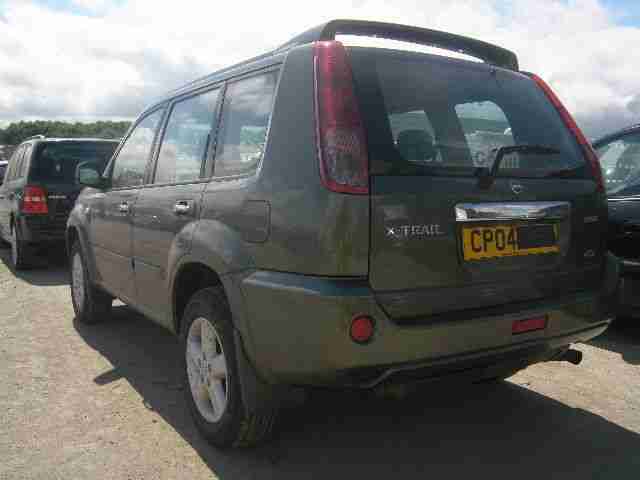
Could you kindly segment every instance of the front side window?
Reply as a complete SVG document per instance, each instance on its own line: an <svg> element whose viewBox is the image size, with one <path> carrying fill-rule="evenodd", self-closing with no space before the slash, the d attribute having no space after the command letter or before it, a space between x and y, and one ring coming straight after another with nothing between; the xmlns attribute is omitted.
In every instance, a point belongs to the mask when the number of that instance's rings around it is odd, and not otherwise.
<svg viewBox="0 0 640 480"><path fill-rule="evenodd" d="M112 188L118 188L131 187L143 185L146 168L154 142L156 132L162 118L164 110L160 109L150 114L138 123L127 139L119 152L114 164L112 171Z"/></svg>
<svg viewBox="0 0 640 480"><path fill-rule="evenodd" d="M626 190L640 184L640 133L636 133L609 142L599 146L596 150L598 155L605 180L606 191L610 194L624 194Z"/></svg>
<svg viewBox="0 0 640 480"><path fill-rule="evenodd" d="M169 183L193 181L200 177L202 165L205 160L212 137L215 111L220 90L214 90L181 101L175 104L171 112L167 125L158 158L154 183Z"/></svg>
<svg viewBox="0 0 640 480"><path fill-rule="evenodd" d="M215 176L229 176L250 173L256 169L263 155L276 84L277 76L275 72L265 74L238 81L228 86L224 102L221 127L216 154L214 172Z"/></svg>

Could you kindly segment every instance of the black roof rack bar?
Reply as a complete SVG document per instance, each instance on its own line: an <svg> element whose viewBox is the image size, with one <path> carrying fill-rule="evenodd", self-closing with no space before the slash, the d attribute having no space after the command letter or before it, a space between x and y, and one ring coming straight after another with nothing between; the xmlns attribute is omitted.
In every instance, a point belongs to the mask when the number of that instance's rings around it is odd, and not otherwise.
<svg viewBox="0 0 640 480"><path fill-rule="evenodd" d="M277 50L282 50L305 44L321 41L335 40L336 35L351 35L375 37L402 41L440 48L465 54L482 60L489 64L517 71L519 68L517 56L514 52L495 45L474 39L450 33L416 27L390 23L354 20L333 20L307 31L295 37Z"/></svg>

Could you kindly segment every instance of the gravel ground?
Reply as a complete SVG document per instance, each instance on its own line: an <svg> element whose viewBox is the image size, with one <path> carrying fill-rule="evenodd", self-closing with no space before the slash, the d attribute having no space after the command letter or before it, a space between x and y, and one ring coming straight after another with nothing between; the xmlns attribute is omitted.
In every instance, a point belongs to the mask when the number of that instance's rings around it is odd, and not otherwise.
<svg viewBox="0 0 640 480"><path fill-rule="evenodd" d="M598 339L578 347L586 357L579 368L565 363L537 365L499 384L454 388L436 386L401 400L319 392L315 392L306 406L287 412L271 445L245 451L218 451L200 440L183 404L178 345L171 335L123 306L116 306L112 321L92 328L74 323L66 272L59 262L16 275L8 267L9 251L0 249L0 479L78 479L93 478L141 479L172 478L206 479L297 478L460 478L495 475L499 478L592 478L637 479L640 469L640 328L629 324L616 327Z"/></svg>

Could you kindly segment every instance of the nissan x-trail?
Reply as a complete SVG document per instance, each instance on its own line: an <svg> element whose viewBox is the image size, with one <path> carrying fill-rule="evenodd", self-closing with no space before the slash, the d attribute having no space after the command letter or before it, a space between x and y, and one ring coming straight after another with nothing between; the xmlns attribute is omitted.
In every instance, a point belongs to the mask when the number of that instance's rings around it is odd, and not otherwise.
<svg viewBox="0 0 640 480"><path fill-rule="evenodd" d="M618 278L618 264L604 249L607 209L600 167L592 149L558 98L538 76L519 71L517 57L508 50L472 39L408 26L358 21L333 21L298 36L275 51L195 81L150 105L132 126L102 177L89 165L79 165L78 178L85 185L68 222L72 298L77 318L89 324L106 318L115 297L180 336L186 400L197 426L206 438L218 446L245 446L261 440L271 431L279 408L297 391L313 386L365 389L459 376L476 380L504 378L533 363L551 360L580 361L580 353L569 346L601 334L610 323L609 305ZM482 61L376 47L345 46L335 35L372 36L453 50Z"/></svg>

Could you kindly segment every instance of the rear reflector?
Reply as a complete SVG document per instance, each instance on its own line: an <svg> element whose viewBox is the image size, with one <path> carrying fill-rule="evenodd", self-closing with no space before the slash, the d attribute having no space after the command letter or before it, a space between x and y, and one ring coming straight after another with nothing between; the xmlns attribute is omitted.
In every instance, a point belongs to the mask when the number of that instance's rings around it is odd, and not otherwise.
<svg viewBox="0 0 640 480"><path fill-rule="evenodd" d="M316 107L316 124L321 180L325 187L334 192L357 194L367 194L369 190L368 165L368 156L363 125L354 91L352 74L345 47L339 41L324 41L315 43Z"/></svg>
<svg viewBox="0 0 640 480"><path fill-rule="evenodd" d="M353 318L350 329L350 335L352 340L357 343L363 344L369 342L373 336L374 330L374 325L373 320L369 317L365 315L359 315Z"/></svg>
<svg viewBox="0 0 640 480"><path fill-rule="evenodd" d="M22 207L21 212L29 214L48 214L47 196L45 191L42 187L36 186L26 186L24 189L24 194L22 202Z"/></svg>
<svg viewBox="0 0 640 480"><path fill-rule="evenodd" d="M597 156L591 144L586 138L571 115L561 102L560 100L547 83L538 76L532 73L528 74L543 91L547 97L557 110L566 126L572 133L578 142L591 168L599 190L601 192L605 192L604 180L600 164Z"/></svg>
<svg viewBox="0 0 640 480"><path fill-rule="evenodd" d="M514 321L512 325L512 334L517 334L529 332L538 330L542 330L546 328L547 324L547 315L543 316L518 320Z"/></svg>

